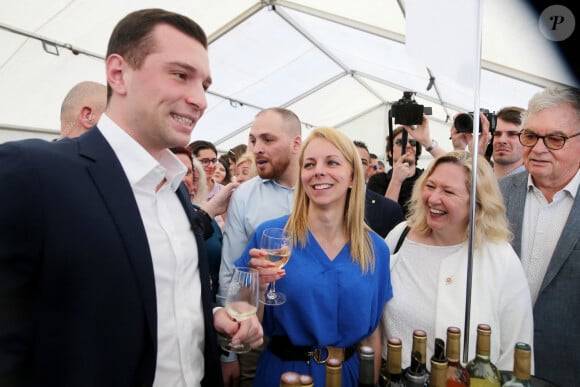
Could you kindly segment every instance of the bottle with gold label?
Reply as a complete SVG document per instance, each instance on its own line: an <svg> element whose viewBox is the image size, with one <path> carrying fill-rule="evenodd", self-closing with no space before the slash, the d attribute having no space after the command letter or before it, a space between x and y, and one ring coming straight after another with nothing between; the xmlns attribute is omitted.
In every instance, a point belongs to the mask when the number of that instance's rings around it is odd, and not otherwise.
<svg viewBox="0 0 580 387"><path fill-rule="evenodd" d="M392 337L388 339L387 346L387 357L385 366L381 369L379 377L379 387L385 387L389 386L397 387L401 387L405 386L405 381L402 372L401 362L402 342L399 338Z"/></svg>
<svg viewBox="0 0 580 387"><path fill-rule="evenodd" d="M336 358L327 358L326 363L326 387L342 387L342 361Z"/></svg>
<svg viewBox="0 0 580 387"><path fill-rule="evenodd" d="M531 349L530 344L519 342L515 344L513 373L511 379L505 382L502 386L509 387L531 387Z"/></svg>
<svg viewBox="0 0 580 387"><path fill-rule="evenodd" d="M431 387L447 387L447 366L448 360L445 356L445 344L442 339L436 337L435 341L435 345L434 354L431 359L431 371L428 385Z"/></svg>
<svg viewBox="0 0 580 387"><path fill-rule="evenodd" d="M468 387L470 384L470 375L460 362L460 350L461 330L457 327L448 327L447 332L447 358L448 362L447 379L447 383L448 387Z"/></svg>
<svg viewBox="0 0 580 387"><path fill-rule="evenodd" d="M476 356L467 363L466 368L470 375L470 387L501 387L501 377L497 368L490 360L490 345L491 327L486 324L479 324L477 330Z"/></svg>
<svg viewBox="0 0 580 387"><path fill-rule="evenodd" d="M423 387L427 384L429 377L426 366L426 355L427 335L425 331L417 329L413 331L411 358L411 365L403 371L403 373L407 386L412 387Z"/></svg>

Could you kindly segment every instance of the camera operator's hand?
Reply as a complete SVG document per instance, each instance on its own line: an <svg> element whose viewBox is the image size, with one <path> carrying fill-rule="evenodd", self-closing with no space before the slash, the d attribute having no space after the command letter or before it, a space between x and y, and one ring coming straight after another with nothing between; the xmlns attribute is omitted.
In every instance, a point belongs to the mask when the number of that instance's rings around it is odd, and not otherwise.
<svg viewBox="0 0 580 387"><path fill-rule="evenodd" d="M452 125L450 131L450 138L452 142L453 148L455 150L465 150L472 141L472 133L458 133L454 123L457 117L461 113L457 113L453 116Z"/></svg>
<svg viewBox="0 0 580 387"><path fill-rule="evenodd" d="M483 112L480 112L480 120L482 128L481 129L481 133L479 137L478 146L478 154L484 156L486 152L487 147L492 140L492 135L490 132L490 123L489 121ZM472 146L469 150L471 151Z"/></svg>
<svg viewBox="0 0 580 387"><path fill-rule="evenodd" d="M470 132L462 132L458 133L455 127L455 123L456 117L461 113L456 113L453 118L453 123L450 130L451 138L454 150L465 150L467 146L468 151L473 153L473 134ZM492 141L492 136L490 132L490 123L484 113L479 113L481 125L481 131L478 140L478 154L485 155L488 144Z"/></svg>
<svg viewBox="0 0 580 387"><path fill-rule="evenodd" d="M416 140L425 147L429 146L431 143L431 138L429 125L429 121L426 115L423 115L422 123L421 125L407 126L403 126L407 131L408 135L412 138Z"/></svg>
<svg viewBox="0 0 580 387"><path fill-rule="evenodd" d="M400 157L395 163L394 161L393 167L392 180L396 180L399 183L401 183L409 177L413 176L415 172L414 167L414 163L412 168L410 162L403 157Z"/></svg>

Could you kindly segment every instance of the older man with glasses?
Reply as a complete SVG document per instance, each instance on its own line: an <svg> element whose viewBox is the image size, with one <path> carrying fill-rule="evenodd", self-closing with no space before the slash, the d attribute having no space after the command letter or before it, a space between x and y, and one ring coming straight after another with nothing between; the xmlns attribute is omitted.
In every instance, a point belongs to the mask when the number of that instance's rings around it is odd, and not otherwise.
<svg viewBox="0 0 580 387"><path fill-rule="evenodd" d="M511 244L521 259L526 274L534 306L534 332L535 374L562 386L577 385L576 367L580 362L580 330L576 329L580 318L580 136L580 89L568 87L550 87L533 96L530 101L519 140L523 146L523 157L527 172L505 177L499 180L514 238Z"/></svg>

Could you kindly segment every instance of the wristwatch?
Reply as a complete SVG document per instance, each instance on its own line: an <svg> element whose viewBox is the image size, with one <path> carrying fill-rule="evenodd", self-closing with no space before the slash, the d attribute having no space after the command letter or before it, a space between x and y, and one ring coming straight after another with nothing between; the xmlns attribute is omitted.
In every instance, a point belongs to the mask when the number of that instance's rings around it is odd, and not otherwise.
<svg viewBox="0 0 580 387"><path fill-rule="evenodd" d="M431 152L438 144L438 142L434 139L432 139L430 145L426 147L425 146L425 150L428 152Z"/></svg>

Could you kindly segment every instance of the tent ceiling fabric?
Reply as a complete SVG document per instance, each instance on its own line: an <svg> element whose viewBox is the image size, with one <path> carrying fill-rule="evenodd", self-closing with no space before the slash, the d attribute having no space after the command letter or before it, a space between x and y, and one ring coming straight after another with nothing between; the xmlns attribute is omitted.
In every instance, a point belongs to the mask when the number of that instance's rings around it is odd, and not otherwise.
<svg viewBox="0 0 580 387"><path fill-rule="evenodd" d="M209 107L193 133L192 138L213 141L222 151L247 140L247 133L254 116L260 109L273 106L285 106L295 111L304 123L304 135L314 126L334 126L344 131L352 138L366 142L372 152L384 156L389 104L401 98L404 90L417 91L417 103L433 107L430 129L439 142L450 149L448 118L458 111L473 111L473 96L458 87L457 81L435 73L436 86L428 91L429 74L425 64L407 55L404 42L406 24L402 8L396 0L299 0L295 1L203 0L128 1L58 0L39 2L32 0L2 0L0 24L59 43L63 43L96 56L72 54L70 50L58 48L59 55L47 54L38 40L0 28L0 39L3 49L0 55L0 142L17 137L56 136L61 102L68 90L77 82L91 80L105 83L103 59L109 35L117 21L127 13L140 8L161 7L188 15L202 25L210 40L209 53L213 82L208 95ZM485 0L483 6L482 68L479 106L495 110L508 105L526 106L528 99L544 86L557 83L574 84L575 80L551 45L538 31L537 19L522 1ZM441 41L441 55L461 55L462 49ZM17 129L32 128L32 132Z"/></svg>

